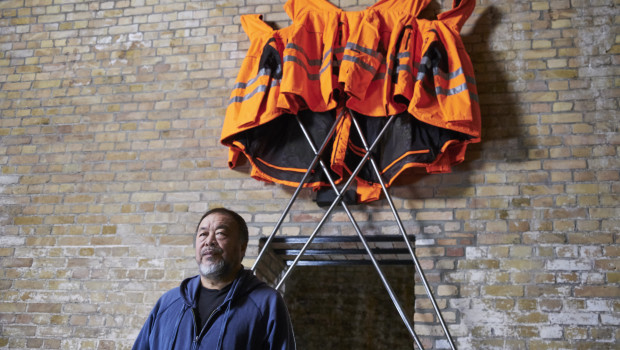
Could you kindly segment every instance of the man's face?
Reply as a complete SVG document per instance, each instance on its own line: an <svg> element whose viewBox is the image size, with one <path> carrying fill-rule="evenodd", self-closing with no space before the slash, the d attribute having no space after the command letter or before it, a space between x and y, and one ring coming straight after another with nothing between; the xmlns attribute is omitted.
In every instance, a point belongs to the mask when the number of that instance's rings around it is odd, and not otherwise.
<svg viewBox="0 0 620 350"><path fill-rule="evenodd" d="M216 212L209 215L202 220L196 234L196 260L199 266L201 275L209 279L216 280L226 277L231 273L237 271L245 254L247 244L242 243L239 232L239 227L232 217L224 213L218 213Z"/></svg>

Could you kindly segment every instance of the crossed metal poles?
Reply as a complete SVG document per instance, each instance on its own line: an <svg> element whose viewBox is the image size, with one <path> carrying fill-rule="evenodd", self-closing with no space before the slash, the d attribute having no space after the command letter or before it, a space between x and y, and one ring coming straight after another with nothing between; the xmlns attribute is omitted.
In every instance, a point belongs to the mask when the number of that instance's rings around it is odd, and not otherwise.
<svg viewBox="0 0 620 350"><path fill-rule="evenodd" d="M319 150L317 150L309 134L300 119L296 116L297 121L315 155L300 183L264 245L251 270L255 271L260 260L267 250L283 221L293 204L312 170L319 164L326 176L332 188L337 195L296 257L276 286L278 290L295 267L335 207L341 204L369 256L369 257L400 316L419 349L424 349L399 301L382 271L357 223L345 202L342 202L342 197L365 163L369 161L380 183L383 192L389 204L420 278L452 350L455 350L455 346L418 260L405 231L404 227L381 175L380 171L371 154L396 116L392 115L385 124L373 143L369 147L358 122L350 111L350 116L363 144L366 153L340 191L333 181L327 167L320 157L327 146L339 121L343 118L346 108L343 108L336 119Z"/></svg>

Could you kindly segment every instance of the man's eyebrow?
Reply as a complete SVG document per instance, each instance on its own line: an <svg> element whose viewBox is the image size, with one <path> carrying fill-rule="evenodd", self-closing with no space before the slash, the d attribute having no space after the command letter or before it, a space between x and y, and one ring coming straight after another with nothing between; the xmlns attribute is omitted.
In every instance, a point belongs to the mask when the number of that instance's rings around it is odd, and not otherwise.
<svg viewBox="0 0 620 350"><path fill-rule="evenodd" d="M226 224L222 224L218 225L215 229L215 230L222 229L230 229L230 225Z"/></svg>
<svg viewBox="0 0 620 350"><path fill-rule="evenodd" d="M223 229L230 229L231 226L227 224L220 224L214 228L216 229L214 230ZM201 226L203 227L199 227L198 231L206 230L209 228L206 226Z"/></svg>

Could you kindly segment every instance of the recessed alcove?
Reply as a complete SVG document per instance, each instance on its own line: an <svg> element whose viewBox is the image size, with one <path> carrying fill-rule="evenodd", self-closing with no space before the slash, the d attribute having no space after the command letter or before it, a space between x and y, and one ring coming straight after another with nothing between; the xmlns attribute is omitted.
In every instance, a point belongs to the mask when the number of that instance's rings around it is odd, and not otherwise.
<svg viewBox="0 0 620 350"><path fill-rule="evenodd" d="M372 349L413 349L413 340L399 314L360 240L357 236L330 236L315 238L283 285L284 297L290 312L299 349L313 350ZM414 266L402 236L371 236L366 239L383 273L407 316L413 323L414 305ZM271 282L275 282L281 276L285 266L289 267L309 237L275 237L271 243L267 261L259 271L265 271L268 265ZM278 277L278 266L282 269ZM266 242L262 239L261 246Z"/></svg>

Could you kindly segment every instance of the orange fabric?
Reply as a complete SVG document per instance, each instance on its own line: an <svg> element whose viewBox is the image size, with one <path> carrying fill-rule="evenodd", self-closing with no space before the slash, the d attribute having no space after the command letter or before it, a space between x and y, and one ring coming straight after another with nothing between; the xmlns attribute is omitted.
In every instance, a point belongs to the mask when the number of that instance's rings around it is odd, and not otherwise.
<svg viewBox="0 0 620 350"><path fill-rule="evenodd" d="M467 54L459 34L460 29L473 10L475 4L475 0L462 0L458 7L439 15L436 21L418 20L421 36L423 56L419 63L414 92L408 110L415 117L429 124L448 129L468 134L476 138L480 137L480 110L474 76L473 66ZM438 57L431 52L438 48L446 51L440 53L442 57ZM432 60L439 60L438 64L434 65Z"/></svg>
<svg viewBox="0 0 620 350"><path fill-rule="evenodd" d="M276 102L280 87L280 81L277 77L276 67L272 68L260 67L259 63L266 47L272 47L277 51L282 46L289 28L279 31L274 30L262 20L262 15L245 15L240 17L242 26L249 38L251 43L238 74L227 109L221 136L222 144L231 145L232 136L240 132L268 122L279 116L284 112L276 106Z"/></svg>
<svg viewBox="0 0 620 350"><path fill-rule="evenodd" d="M352 131L352 114L358 113L364 121L363 134L371 145L377 130L388 116L397 115L398 122L389 127L383 141L373 153L388 186L409 167L425 167L428 173L450 172L451 166L464 160L467 144L480 141L480 110L472 65L460 37L460 30L473 11L475 0L454 0L454 8L438 15L438 19L433 21L416 18L431 0L381 0L363 11L343 11L325 0L288 0L283 8L293 21L292 26L275 31L264 23L259 15L243 15L240 20L251 44L238 76L226 114L221 142L230 148L229 165L234 168L241 153L252 163L252 177L263 181L276 182L289 186L297 186L300 173L305 172L304 161L290 158L303 151L294 139L271 140L273 134L263 135L261 130L281 129L280 133L299 132L293 115L304 115L307 122L319 118L317 135L323 135L325 121L334 119L335 113L345 107L350 110L339 123L328 150L327 160L338 182L348 175L365 153L356 131ZM356 177L356 188L359 203L380 199L381 188L368 163ZM317 189L330 184L314 176L305 186ZM273 147L281 147L283 151L274 151Z"/></svg>
<svg viewBox="0 0 620 350"><path fill-rule="evenodd" d="M350 42L346 45L353 45L357 48L351 56L357 61L363 61L350 70L354 73L342 71L340 76L351 77L353 81L345 80L345 85L349 84L364 92L359 91L348 99L346 105L356 111L369 116L383 117L399 113L407 109L407 104L393 103L391 77L394 70L394 55L400 43L399 39L404 27L406 17L397 12L369 12L367 16L373 19L367 20L361 28L372 26L375 31L375 37L369 42L360 39L371 37L360 30L361 36L352 38L358 41L357 45ZM368 74L365 65L374 64L372 74ZM358 79L359 74L355 74L356 71L364 73L362 79ZM343 66L350 61L344 60ZM370 58L375 58L374 63Z"/></svg>
<svg viewBox="0 0 620 350"><path fill-rule="evenodd" d="M286 113L286 109L279 108L276 104L280 95L282 68L282 54L285 44L292 32L292 26L279 30L274 30L262 20L261 15L243 15L241 19L241 24L250 40L250 46L244 59L231 95L222 130L221 143L229 147L228 163L231 168L236 167L242 153L252 165L251 176L255 179L268 182L276 182L289 186L297 186L299 178L306 172L309 162L305 160L290 162L290 152L283 147L280 155L271 151L267 151L272 162L264 159L261 149L267 150L276 147L278 140L268 134L262 134L256 130L263 129L268 125L273 125L274 130L281 129L285 124L298 128L292 115ZM303 186L317 188L328 185L326 181L320 181L315 177ZM302 105L297 97L290 95L289 103L297 109ZM255 145L257 143L265 143L264 147ZM310 152L309 148L303 152Z"/></svg>
<svg viewBox="0 0 620 350"><path fill-rule="evenodd" d="M333 65L332 54L333 47L338 27L338 18L337 13L330 11L308 11L302 13L294 20L292 35L284 50L283 75L278 106L282 108L286 108L288 113L297 114L299 107L286 102L298 97L303 100L303 104L313 111L322 112L334 109L338 103L336 90L338 89L332 76Z"/></svg>

